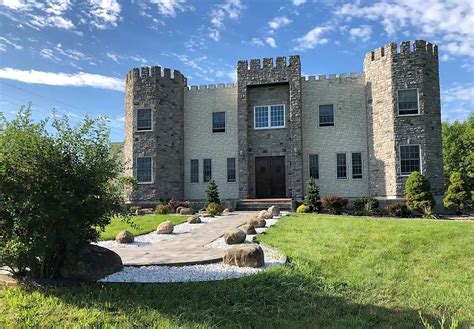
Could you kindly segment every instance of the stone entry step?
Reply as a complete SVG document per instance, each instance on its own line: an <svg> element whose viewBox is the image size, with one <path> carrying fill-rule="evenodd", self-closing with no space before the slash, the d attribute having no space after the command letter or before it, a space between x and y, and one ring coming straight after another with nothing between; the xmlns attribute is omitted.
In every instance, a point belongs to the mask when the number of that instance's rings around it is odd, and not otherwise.
<svg viewBox="0 0 474 329"><path fill-rule="evenodd" d="M285 199L243 199L238 202L236 206L236 211L257 211L269 208L269 207L274 205L278 206L282 210L291 211L292 201L291 199Z"/></svg>

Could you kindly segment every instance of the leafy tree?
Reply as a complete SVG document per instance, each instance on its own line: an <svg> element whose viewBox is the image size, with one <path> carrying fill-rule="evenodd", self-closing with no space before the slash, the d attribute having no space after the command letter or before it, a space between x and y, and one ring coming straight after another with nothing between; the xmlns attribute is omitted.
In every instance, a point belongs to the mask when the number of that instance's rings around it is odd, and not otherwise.
<svg viewBox="0 0 474 329"><path fill-rule="evenodd" d="M74 255L81 246L97 239L100 233L115 215L122 214L126 211L123 201L124 195L124 187L131 180L119 178L122 168L120 162L111 152L108 132L105 120L85 118L78 126L71 126L66 117L53 119L49 127L47 119L34 124L31 118L31 110L22 107L16 117L10 121L0 114L0 236L2 242L0 246L0 266L8 266L17 274L38 277L53 277L58 275L60 266L68 255Z"/></svg>
<svg viewBox="0 0 474 329"><path fill-rule="evenodd" d="M413 171L409 176L406 182L405 188L405 192L406 204L409 210L413 210L422 211L426 208L433 208L435 205L435 201L433 196L430 191L431 189L431 185L429 181L422 174L417 171Z"/></svg>
<svg viewBox="0 0 474 329"><path fill-rule="evenodd" d="M444 206L449 209L454 209L457 214L461 214L463 209L464 209L469 200L468 191L466 191L466 185L460 173L456 172L452 172L450 179L450 184L444 198Z"/></svg>
<svg viewBox="0 0 474 329"><path fill-rule="evenodd" d="M220 203L219 195L218 188L218 187L214 180L211 179L208 183L207 186L205 193L206 191L206 206L211 203L221 204Z"/></svg>
<svg viewBox="0 0 474 329"><path fill-rule="evenodd" d="M318 211L320 210L321 200L320 202L319 188L316 183L316 181L312 176L307 182L307 187L304 202L305 205L308 206L310 211Z"/></svg>

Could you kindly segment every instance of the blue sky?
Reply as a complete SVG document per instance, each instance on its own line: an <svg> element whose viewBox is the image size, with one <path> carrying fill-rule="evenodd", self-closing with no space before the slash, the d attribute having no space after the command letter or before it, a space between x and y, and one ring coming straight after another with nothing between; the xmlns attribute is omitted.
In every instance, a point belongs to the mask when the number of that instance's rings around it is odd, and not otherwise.
<svg viewBox="0 0 474 329"><path fill-rule="evenodd" d="M303 75L361 72L365 53L389 42L422 39L439 44L443 120L464 119L474 108L474 2L470 0L412 0L369 2L360 1L272 0L198 0L99 0L67 1L0 0L0 110L11 119L21 104L32 102L35 118L45 118L54 107L59 114L68 114L74 122L87 114L91 116L107 116L110 120L112 141L123 141L124 76L133 67L156 65L180 70L187 77L189 85L234 82L236 60L296 54L301 55Z"/></svg>

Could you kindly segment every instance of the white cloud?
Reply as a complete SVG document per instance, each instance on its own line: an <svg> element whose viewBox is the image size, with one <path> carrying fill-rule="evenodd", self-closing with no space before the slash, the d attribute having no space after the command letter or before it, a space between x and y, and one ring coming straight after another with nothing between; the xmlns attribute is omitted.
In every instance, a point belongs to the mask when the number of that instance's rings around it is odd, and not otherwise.
<svg viewBox="0 0 474 329"><path fill-rule="evenodd" d="M275 39L271 37L267 37L265 40L265 41L270 47L274 48L278 47L276 45Z"/></svg>
<svg viewBox="0 0 474 329"><path fill-rule="evenodd" d="M60 61L60 58L54 54L54 50L47 48L45 48L40 51L40 56L46 59L47 59L58 62Z"/></svg>
<svg viewBox="0 0 474 329"><path fill-rule="evenodd" d="M5 50L6 50L6 46L4 44L10 45L11 46L16 50L23 50L23 46L19 45L8 39L4 37L0 37L0 45L3 45Z"/></svg>
<svg viewBox="0 0 474 329"><path fill-rule="evenodd" d="M166 16L175 17L178 12L183 12L192 7L186 6L186 0L150 0L151 3L157 5L158 7L159 12L164 16Z"/></svg>
<svg viewBox="0 0 474 329"><path fill-rule="evenodd" d="M240 0L225 0L225 2L221 4L215 5L212 9L210 13L211 23L212 26L209 30L209 37L216 41L220 40L220 31L225 29L225 21L227 18L231 20L237 21L239 19L241 12L244 8Z"/></svg>
<svg viewBox="0 0 474 329"><path fill-rule="evenodd" d="M89 0L90 10L89 14L91 15L92 19L91 24L99 29L105 29L117 26L117 22L120 17L121 7L116 0Z"/></svg>
<svg viewBox="0 0 474 329"><path fill-rule="evenodd" d="M321 36L331 28L325 27L315 27L303 36L296 39L297 45L294 49L300 51L302 51L315 48L317 45L321 45L325 44L330 40Z"/></svg>
<svg viewBox="0 0 474 329"><path fill-rule="evenodd" d="M370 39L372 32L372 28L368 25L362 25L359 27L349 29L349 33L351 40L361 39L363 41L367 41Z"/></svg>
<svg viewBox="0 0 474 329"><path fill-rule="evenodd" d="M21 0L0 0L0 5L7 7L7 8L15 10L23 8L25 5L23 1Z"/></svg>
<svg viewBox="0 0 474 329"><path fill-rule="evenodd" d="M124 81L121 79L95 74L80 72L75 74L59 73L48 72L32 70L20 70L12 68L2 68L0 71L0 78L9 79L19 81L26 83L41 84L57 86L65 86L88 87L107 89L119 91L124 91Z"/></svg>
<svg viewBox="0 0 474 329"><path fill-rule="evenodd" d="M231 69L227 71L221 70L217 70L216 73L216 77L219 78L223 78L227 79L231 82L236 82L237 80L237 73L235 69Z"/></svg>
<svg viewBox="0 0 474 329"><path fill-rule="evenodd" d="M279 28L287 25L291 23L293 21L285 16L274 17L271 21L268 22L269 27L273 30L275 30Z"/></svg>
<svg viewBox="0 0 474 329"><path fill-rule="evenodd" d="M302 4L306 3L306 0L292 0L292 2L294 6L298 6Z"/></svg>
<svg viewBox="0 0 474 329"><path fill-rule="evenodd" d="M442 91L442 97L443 101L448 103L453 102L468 102L474 105L474 84L465 84L459 85Z"/></svg>
<svg viewBox="0 0 474 329"><path fill-rule="evenodd" d="M258 38L252 38L251 43L252 45L259 46L264 46L264 44L262 40Z"/></svg>
<svg viewBox="0 0 474 329"><path fill-rule="evenodd" d="M209 37L215 41L219 41L220 37L220 32L216 30L210 30L209 35Z"/></svg>

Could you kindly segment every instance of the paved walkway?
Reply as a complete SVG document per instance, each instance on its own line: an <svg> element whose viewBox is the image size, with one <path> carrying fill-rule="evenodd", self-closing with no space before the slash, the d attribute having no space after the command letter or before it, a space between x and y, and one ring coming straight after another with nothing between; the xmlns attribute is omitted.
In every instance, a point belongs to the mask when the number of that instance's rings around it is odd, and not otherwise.
<svg viewBox="0 0 474 329"><path fill-rule="evenodd" d="M164 265L188 265L212 263L221 261L224 255L225 250L215 248L205 247L209 243L223 236L226 231L240 226L245 223L246 219L251 216L257 214L254 212L236 212L207 224L188 233L176 236L171 239L158 242L152 245L134 248L110 248L121 256L124 266Z"/></svg>

